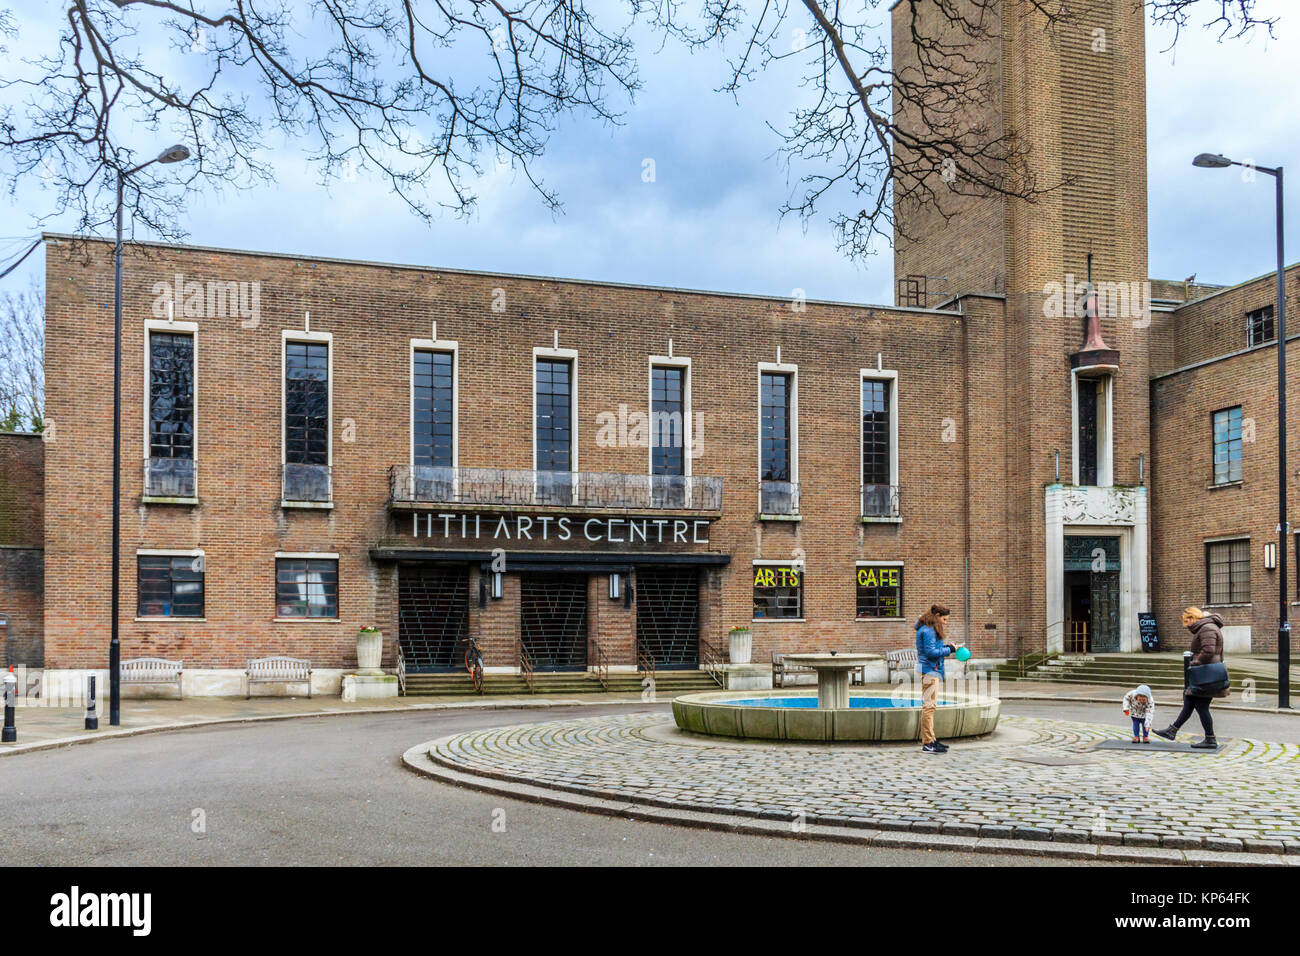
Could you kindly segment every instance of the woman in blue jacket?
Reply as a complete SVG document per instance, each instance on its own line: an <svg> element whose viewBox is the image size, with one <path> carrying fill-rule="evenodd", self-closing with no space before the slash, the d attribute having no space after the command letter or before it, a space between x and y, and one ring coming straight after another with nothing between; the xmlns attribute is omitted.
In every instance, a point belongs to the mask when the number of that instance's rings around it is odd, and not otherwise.
<svg viewBox="0 0 1300 956"><path fill-rule="evenodd" d="M923 707L921 723L922 752L929 754L943 754L949 749L937 739L934 732L934 718L937 707L939 688L944 678L944 658L955 653L956 647L946 641L946 628L951 610L942 604L936 604L916 622L916 647L918 655L918 667L921 677Z"/></svg>

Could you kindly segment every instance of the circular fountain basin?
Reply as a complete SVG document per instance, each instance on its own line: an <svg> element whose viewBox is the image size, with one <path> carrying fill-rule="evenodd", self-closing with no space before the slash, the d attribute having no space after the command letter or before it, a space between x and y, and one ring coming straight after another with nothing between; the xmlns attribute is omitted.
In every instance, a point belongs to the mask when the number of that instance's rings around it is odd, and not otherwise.
<svg viewBox="0 0 1300 956"><path fill-rule="evenodd" d="M849 707L819 708L816 693L734 691L691 694L675 698L672 703L673 717L679 729L695 733L742 738L801 741L896 741L919 740L922 702L918 694L908 693L896 696L849 695ZM1000 701L994 698L955 694L942 695L935 716L935 735L942 739L979 736L991 733L996 727L1000 711Z"/></svg>

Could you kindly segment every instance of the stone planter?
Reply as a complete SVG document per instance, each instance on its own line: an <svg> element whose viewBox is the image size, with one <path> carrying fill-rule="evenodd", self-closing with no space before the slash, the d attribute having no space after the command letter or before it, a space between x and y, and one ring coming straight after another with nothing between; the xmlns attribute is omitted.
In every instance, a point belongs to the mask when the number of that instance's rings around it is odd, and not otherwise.
<svg viewBox="0 0 1300 956"><path fill-rule="evenodd" d="M359 672L363 674L374 674L383 673L380 669L382 658L383 637L382 632L377 631L367 632L358 632L356 647Z"/></svg>
<svg viewBox="0 0 1300 956"><path fill-rule="evenodd" d="M729 661L733 664L750 664L752 657L752 633L747 627L729 632Z"/></svg>

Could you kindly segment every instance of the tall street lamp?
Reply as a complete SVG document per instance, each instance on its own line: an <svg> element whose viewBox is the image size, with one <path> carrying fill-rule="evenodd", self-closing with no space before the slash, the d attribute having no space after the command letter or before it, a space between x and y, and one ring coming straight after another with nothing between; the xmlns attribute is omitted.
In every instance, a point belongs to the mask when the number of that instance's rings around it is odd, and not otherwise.
<svg viewBox="0 0 1300 956"><path fill-rule="evenodd" d="M125 181L133 174L155 163L168 164L186 160L191 154L185 145L174 145L153 159L124 171L118 170L116 197L115 286L113 462L112 489L111 624L111 637L109 653L110 693L110 725L120 725L120 651L119 628L120 528L121 394L123 209Z"/></svg>
<svg viewBox="0 0 1300 956"><path fill-rule="evenodd" d="M1278 505L1279 509L1277 562L1279 587L1278 666L1278 708L1289 708L1290 624L1288 618L1288 593L1287 558L1289 530L1287 518L1287 466L1285 280L1283 228L1283 167L1271 168L1250 164L1254 170L1274 176L1276 189L1276 253L1277 259L1276 282L1275 329L1278 354ZM1201 153L1194 158L1193 165L1203 168L1222 168L1247 165L1219 154Z"/></svg>

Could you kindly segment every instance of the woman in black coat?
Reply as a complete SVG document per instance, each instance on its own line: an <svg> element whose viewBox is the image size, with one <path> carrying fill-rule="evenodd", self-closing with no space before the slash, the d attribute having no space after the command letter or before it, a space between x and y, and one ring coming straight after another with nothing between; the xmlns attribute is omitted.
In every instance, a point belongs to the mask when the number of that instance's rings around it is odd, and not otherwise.
<svg viewBox="0 0 1300 956"><path fill-rule="evenodd" d="M1223 661L1224 640L1221 629L1224 620L1216 612L1208 615L1198 608L1190 607L1183 612L1182 622L1191 632L1193 637L1190 649L1192 653L1191 667ZM1173 741L1194 710L1198 714L1205 738L1190 745L1195 749L1217 749L1217 741L1210 712L1210 704L1213 697L1193 695L1189 686L1184 691L1184 703L1181 713L1169 727L1154 732L1160 737ZM1226 688L1213 696L1226 698L1231 691Z"/></svg>

